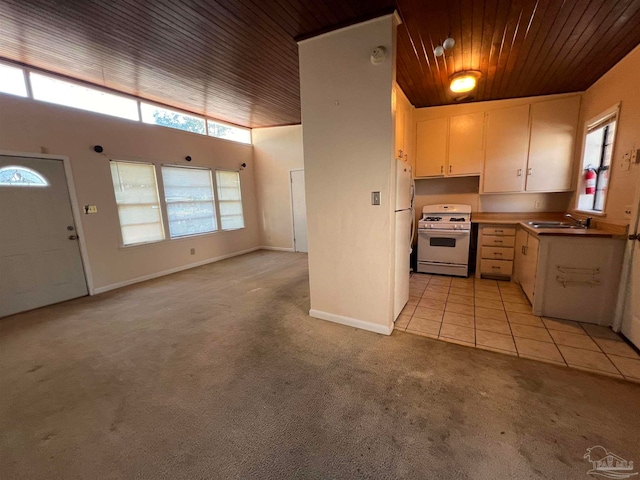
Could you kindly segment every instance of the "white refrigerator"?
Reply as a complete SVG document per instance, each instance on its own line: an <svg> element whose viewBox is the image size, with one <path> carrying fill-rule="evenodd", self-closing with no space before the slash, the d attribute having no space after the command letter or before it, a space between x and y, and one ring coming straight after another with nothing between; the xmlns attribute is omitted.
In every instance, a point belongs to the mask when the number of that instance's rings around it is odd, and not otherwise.
<svg viewBox="0 0 640 480"><path fill-rule="evenodd" d="M394 322L406 304L409 297L410 257L412 245L414 218L413 204L414 196L414 184L411 166L400 160L396 160L396 171L395 232L395 275Z"/></svg>

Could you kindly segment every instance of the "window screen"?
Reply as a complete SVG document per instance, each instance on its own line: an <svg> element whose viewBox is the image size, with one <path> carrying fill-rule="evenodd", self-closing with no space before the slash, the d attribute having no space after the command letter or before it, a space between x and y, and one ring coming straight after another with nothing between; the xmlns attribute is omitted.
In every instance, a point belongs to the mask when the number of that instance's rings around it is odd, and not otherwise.
<svg viewBox="0 0 640 480"><path fill-rule="evenodd" d="M211 170L192 168L168 166L162 166L162 173L170 234L171 238L214 232L217 228Z"/></svg>
<svg viewBox="0 0 640 480"><path fill-rule="evenodd" d="M159 241L165 239L155 172L155 168L152 164L112 161L110 165L124 246L129 245Z"/></svg>
<svg viewBox="0 0 640 480"><path fill-rule="evenodd" d="M221 226L222 230L227 230L243 228L244 224L239 172L231 171L216 170L216 176Z"/></svg>

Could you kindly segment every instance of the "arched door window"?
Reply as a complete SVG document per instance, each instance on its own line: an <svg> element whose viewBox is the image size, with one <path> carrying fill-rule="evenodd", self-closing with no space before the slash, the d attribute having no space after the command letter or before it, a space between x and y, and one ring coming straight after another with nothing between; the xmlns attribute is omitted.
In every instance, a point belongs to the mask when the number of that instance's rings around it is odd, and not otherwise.
<svg viewBox="0 0 640 480"><path fill-rule="evenodd" d="M0 168L0 186L16 186L39 187L45 187L49 185L49 182L41 175L35 171L25 167L17 166L9 166Z"/></svg>

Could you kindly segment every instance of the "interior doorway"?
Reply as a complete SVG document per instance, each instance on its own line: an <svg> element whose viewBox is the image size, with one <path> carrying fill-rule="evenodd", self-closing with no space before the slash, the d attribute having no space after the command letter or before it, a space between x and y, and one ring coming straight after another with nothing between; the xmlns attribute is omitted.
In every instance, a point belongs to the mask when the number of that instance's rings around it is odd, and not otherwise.
<svg viewBox="0 0 640 480"><path fill-rule="evenodd" d="M294 244L294 250L297 252L308 252L307 229L307 221L306 204L305 189L304 170L290 170L291 183L292 214L293 220Z"/></svg>
<svg viewBox="0 0 640 480"><path fill-rule="evenodd" d="M88 290L72 208L63 160L9 156L0 156L0 272L0 317L87 295Z"/></svg>

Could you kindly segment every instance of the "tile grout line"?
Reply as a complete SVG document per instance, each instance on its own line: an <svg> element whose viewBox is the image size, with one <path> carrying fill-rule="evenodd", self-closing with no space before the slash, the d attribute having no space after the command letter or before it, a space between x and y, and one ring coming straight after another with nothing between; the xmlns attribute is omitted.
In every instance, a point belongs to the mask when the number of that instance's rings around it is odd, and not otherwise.
<svg viewBox="0 0 640 480"><path fill-rule="evenodd" d="M562 359L565 367L585 370L606 375L612 373L594 368L582 367L578 366L574 367L568 364L559 347L564 346L581 350L588 352L599 353L604 354L607 359L614 367L620 376L624 379L632 382L636 379L624 375L610 358L611 355L622 358L627 358L627 357L605 353L595 340L597 338L607 338L601 337L594 337L578 322L573 322L578 324L587 337L593 341L598 349L597 351L580 347L576 347L569 345L558 344L555 339L551 334L551 331L556 331L581 335L574 332L568 332L561 330L550 329L543 320L542 322L542 327L536 327L539 328L544 328ZM503 310L507 319L507 324L509 328L511 338L513 342L517 357L522 358L521 354L518 349L512 329L511 321L509 319L508 313L505 306L503 295L508 294L513 294L512 292L504 293L498 284L498 291ZM472 287L473 313L474 329L474 344L466 343L469 346L475 348L479 348L477 341L477 315L475 314L476 300L475 277L471 283ZM438 340L447 341L440 335L444 322L444 317L451 293L451 288L454 288L453 281L454 279L449 283L447 287L446 297L444 301L444 308L437 337L436 339ZM422 291L421 299L434 277L432 275L427 281ZM545 362L545 360L552 360L541 357L530 356L538 361ZM490 347L499 352L503 352L506 354L513 353L508 351ZM459 342L465 343L464 341L453 337L450 338ZM408 326L414 317L414 314L412 314ZM490 333L498 333L496 332L487 331ZM531 340L541 341L536 339L528 339ZM445 285L433 284L439 286L443 286ZM493 309L492 310L500 311L499 309ZM511 312L514 313L521 313L519 312ZM527 337L523 337L522 338L527 339ZM490 309L490 307L484 307Z"/></svg>

